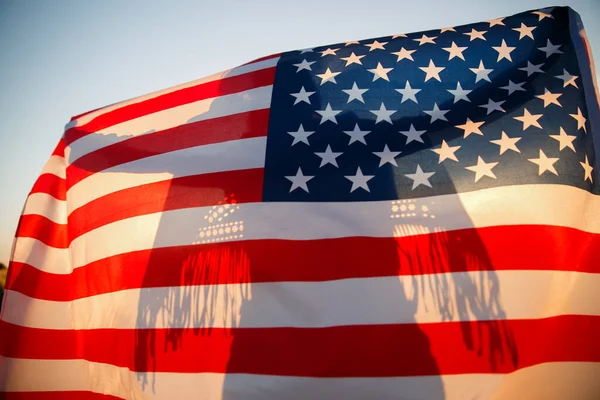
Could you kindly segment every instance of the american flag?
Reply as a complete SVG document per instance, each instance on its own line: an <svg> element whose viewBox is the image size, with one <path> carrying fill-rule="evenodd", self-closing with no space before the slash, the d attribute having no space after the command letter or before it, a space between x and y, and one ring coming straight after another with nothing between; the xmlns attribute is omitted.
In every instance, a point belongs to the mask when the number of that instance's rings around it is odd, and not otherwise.
<svg viewBox="0 0 600 400"><path fill-rule="evenodd" d="M336 44L273 55L194 82L99 109L73 118L29 195L17 230L0 322L0 390L6 399L192 398L197 399L431 399L600 398L600 209L598 165L600 118L590 53L579 16L567 6L533 11L469 25Z"/></svg>

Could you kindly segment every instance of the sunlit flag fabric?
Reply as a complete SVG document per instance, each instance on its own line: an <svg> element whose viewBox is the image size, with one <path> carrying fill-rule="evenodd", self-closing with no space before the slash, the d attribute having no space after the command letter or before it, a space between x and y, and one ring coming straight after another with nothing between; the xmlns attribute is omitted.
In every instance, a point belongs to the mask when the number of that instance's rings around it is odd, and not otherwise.
<svg viewBox="0 0 600 400"><path fill-rule="evenodd" d="M591 57L579 16L569 8L550 8L468 25L318 47L271 56L198 81L96 110L73 118L27 200L17 232L0 322L0 387L5 398L316 399L431 399L600 398L600 192L597 161L600 121Z"/></svg>

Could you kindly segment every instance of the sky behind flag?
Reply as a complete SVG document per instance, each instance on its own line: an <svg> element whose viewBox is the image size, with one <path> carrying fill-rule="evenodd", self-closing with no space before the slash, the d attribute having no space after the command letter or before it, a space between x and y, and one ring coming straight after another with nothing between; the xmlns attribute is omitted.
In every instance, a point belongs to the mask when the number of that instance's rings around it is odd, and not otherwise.
<svg viewBox="0 0 600 400"><path fill-rule="evenodd" d="M447 1L439 0L423 2L391 1L305 1L294 4L275 1L237 2L145 2L90 1L83 3L68 1L47 2L37 1L20 2L2 0L0 5L0 147L2 154L0 161L0 262L7 263L16 225L27 194L46 162L70 117L82 112L211 74L268 54L331 43L463 24L500 17L555 4L533 0L493 2ZM595 57L600 57L600 27L592 22L600 18L600 2L593 0L574 0L561 3L572 7L581 14Z"/></svg>

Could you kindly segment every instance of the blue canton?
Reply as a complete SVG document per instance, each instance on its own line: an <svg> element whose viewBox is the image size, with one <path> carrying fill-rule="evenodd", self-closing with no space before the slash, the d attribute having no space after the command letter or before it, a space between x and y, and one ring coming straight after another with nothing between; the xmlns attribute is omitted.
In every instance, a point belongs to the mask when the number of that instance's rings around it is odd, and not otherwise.
<svg viewBox="0 0 600 400"><path fill-rule="evenodd" d="M574 186L596 194L600 193L593 139L574 40L569 25L569 8L554 8L463 26L340 44L284 53L277 66L270 115L263 195L263 201L380 201L457 193L499 186L531 184L560 184Z"/></svg>

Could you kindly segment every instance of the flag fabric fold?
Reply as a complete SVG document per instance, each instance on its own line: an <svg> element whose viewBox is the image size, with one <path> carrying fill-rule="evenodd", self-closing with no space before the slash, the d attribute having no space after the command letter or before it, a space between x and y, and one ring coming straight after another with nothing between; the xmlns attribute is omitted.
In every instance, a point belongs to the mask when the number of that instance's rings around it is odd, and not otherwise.
<svg viewBox="0 0 600 400"><path fill-rule="evenodd" d="M16 232L0 318L0 391L4 398L209 399L399 399L600 398L600 292L600 190L598 172L600 113L592 57L579 15L568 7L553 7L467 25L329 45L268 56L221 73L73 117L29 195Z"/></svg>

